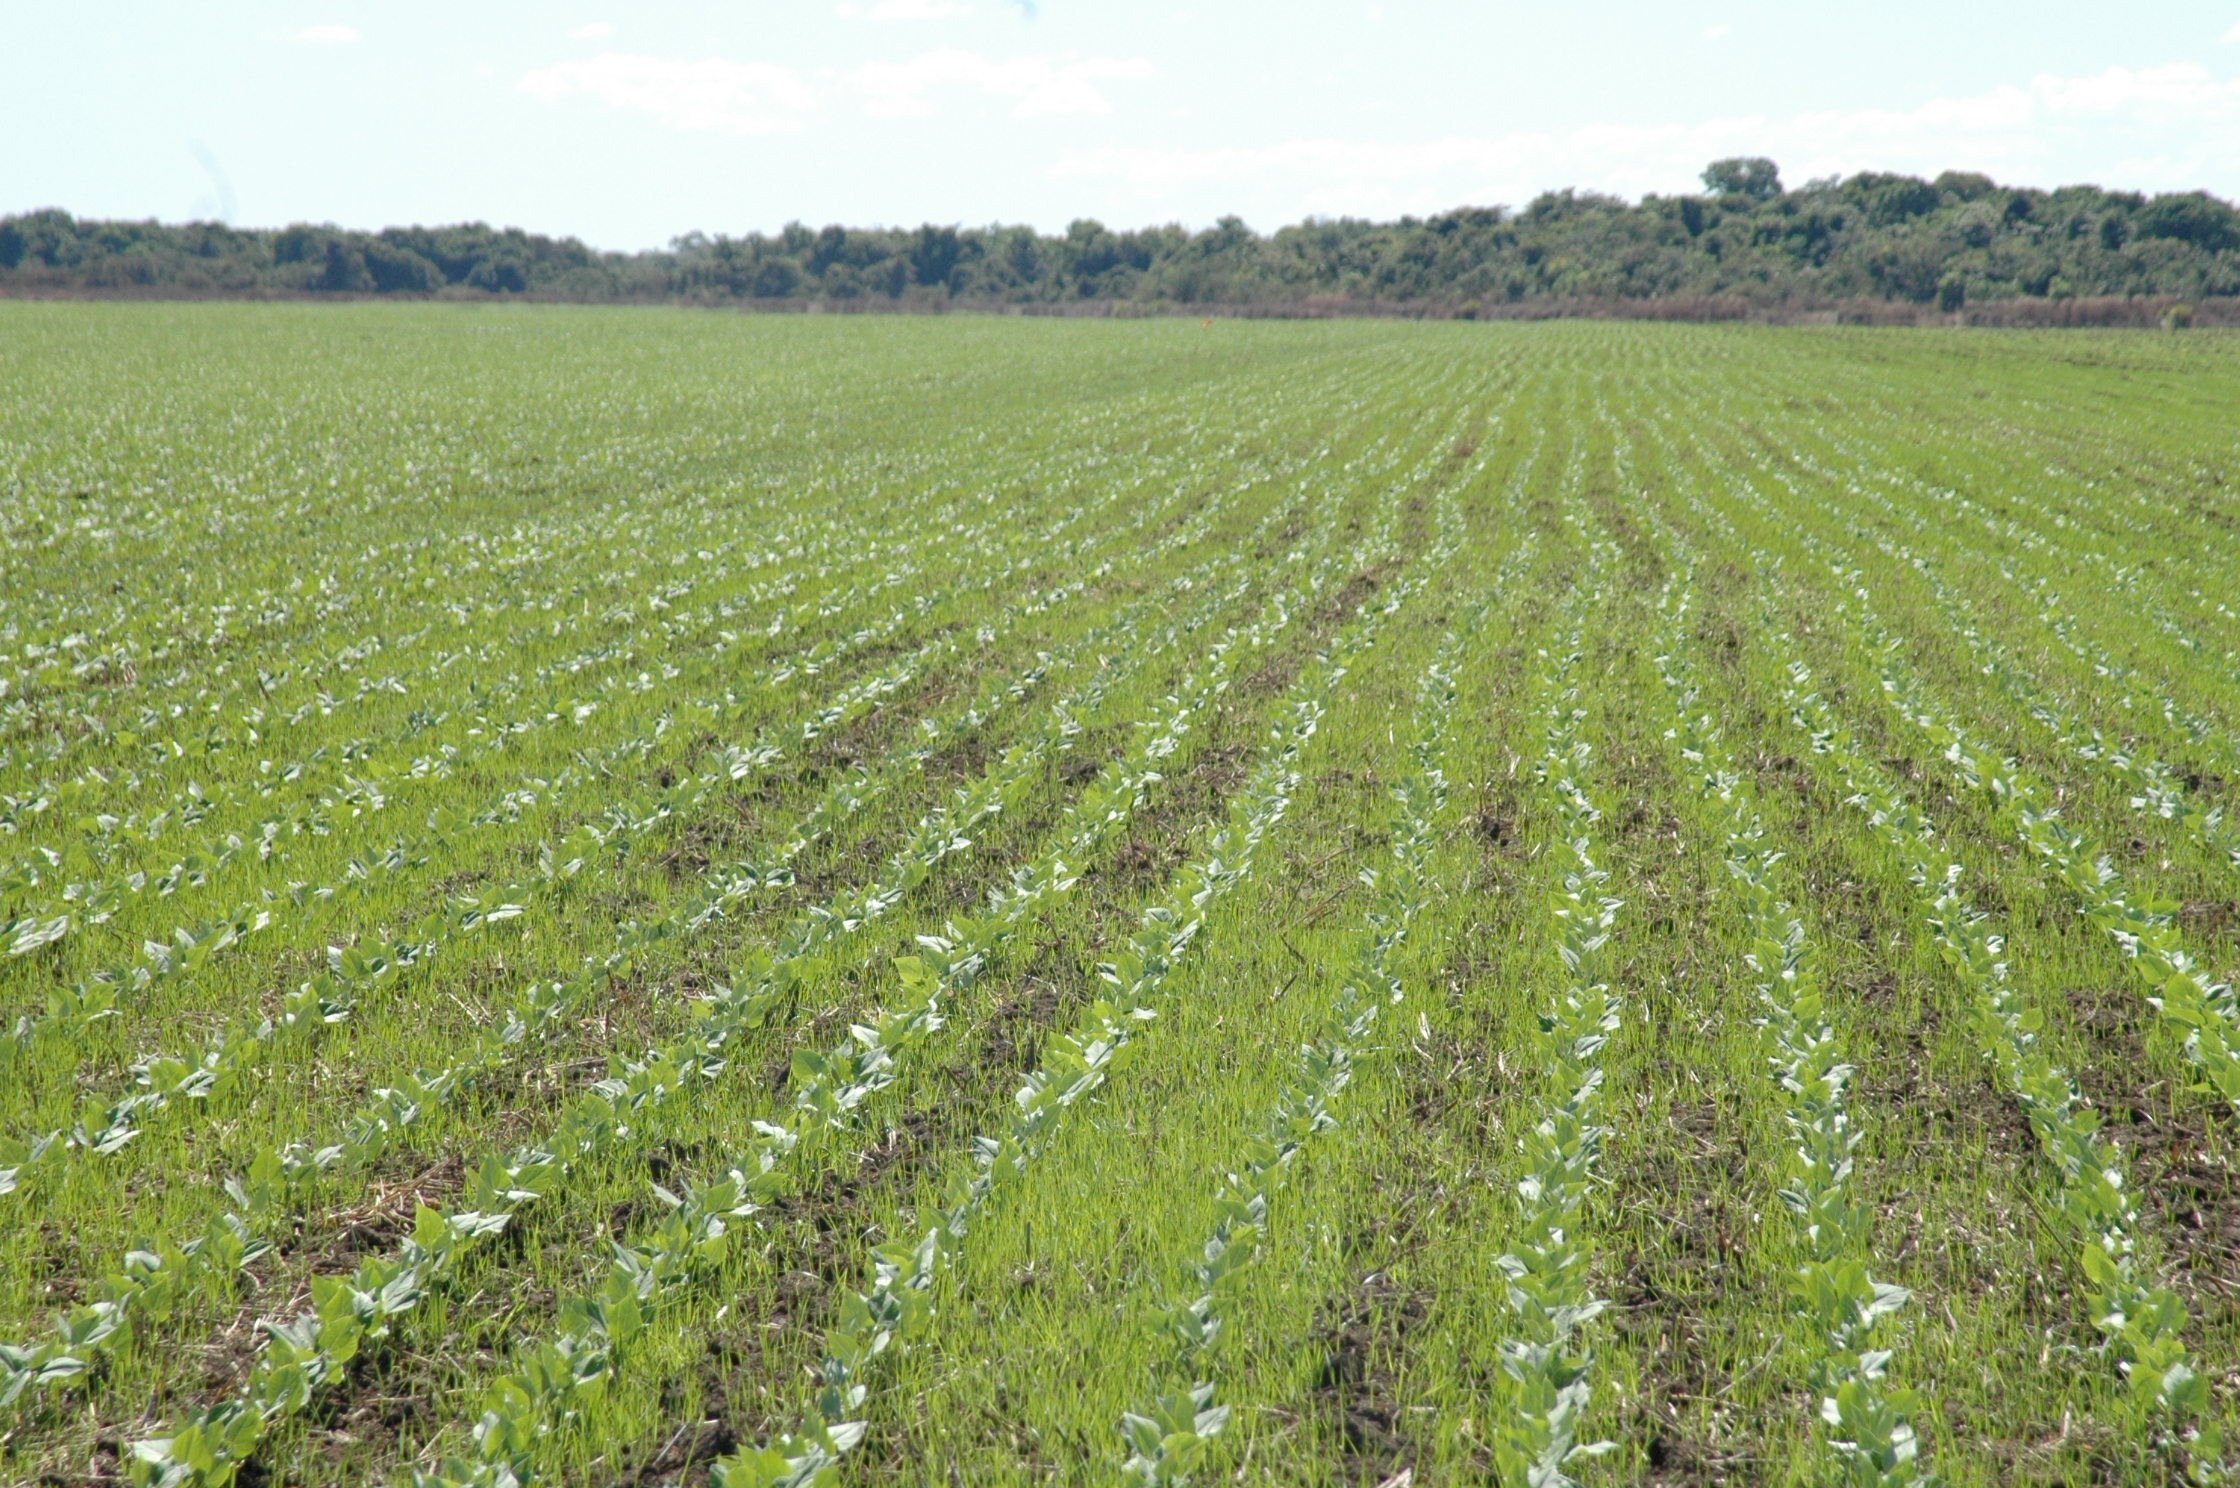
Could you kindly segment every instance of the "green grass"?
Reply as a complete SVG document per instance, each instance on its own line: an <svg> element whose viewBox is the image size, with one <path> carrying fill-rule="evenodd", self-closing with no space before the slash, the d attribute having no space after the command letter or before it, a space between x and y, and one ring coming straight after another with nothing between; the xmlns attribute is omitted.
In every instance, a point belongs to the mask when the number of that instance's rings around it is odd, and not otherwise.
<svg viewBox="0 0 2240 1488"><path fill-rule="evenodd" d="M2240 803L2240 342L2214 334L825 318L554 308L16 305L0 306L0 1199L0 1477L9 1481L729 1483L1520 1482L1529 1457L1578 1482L2171 1482L2240 1462L2240 1214L2232 1104L1984 772L2019 782L2110 858L2124 904L2167 917L2222 1042L2240 955L2240 873L2220 811ZM2045 1102L2015 1084L2011 1047L2076 1084L2065 1115L2123 1181L2121 1287L2169 1303L2151 1334L2111 1325ZM2002 940L2008 1033L1939 940L1960 903ZM1822 1420L1828 1398L1918 1454L1853 1452ZM1884 682L1984 752L1973 785ZM1811 1046L1847 1077L1785 1090L1768 1056ZM1860 807L1860 781L1934 830L1893 834ZM1851 1154L1833 1183L1799 1164L1807 1128ZM1797 981L1768 980L1769 937L1793 937ZM1607 894L1609 930L1564 917ZM1958 865L1946 899L1914 867ZM1817 1232L1782 1197L1820 1194Z"/></svg>

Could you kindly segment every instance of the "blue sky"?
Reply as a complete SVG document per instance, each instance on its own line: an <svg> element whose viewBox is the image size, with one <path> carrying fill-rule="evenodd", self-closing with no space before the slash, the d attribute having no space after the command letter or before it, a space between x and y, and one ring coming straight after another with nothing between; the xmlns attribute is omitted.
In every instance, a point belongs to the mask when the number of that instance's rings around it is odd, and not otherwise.
<svg viewBox="0 0 2240 1488"><path fill-rule="evenodd" d="M1030 222L1048 230L1085 215L1119 227L1238 214L1262 230L1312 214L1388 216L1465 204L1522 203L1540 189L1571 184L1628 195L1688 190L1705 160L1736 152L1773 155L1789 182L1860 169L1982 169L2010 182L2240 192L2240 3L1944 3L1705 0L1563 5L1419 0L1163 3L1159 0L745 0L703 5L633 2L122 3L12 7L0 24L0 86L13 126L0 135L0 211L59 205L82 215L379 225L481 219L638 249L687 231L769 230L786 223Z"/></svg>

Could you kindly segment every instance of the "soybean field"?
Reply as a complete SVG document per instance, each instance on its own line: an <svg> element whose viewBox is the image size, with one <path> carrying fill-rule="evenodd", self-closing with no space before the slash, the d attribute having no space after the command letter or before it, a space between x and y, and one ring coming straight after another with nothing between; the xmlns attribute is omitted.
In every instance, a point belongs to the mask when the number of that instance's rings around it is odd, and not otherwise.
<svg viewBox="0 0 2240 1488"><path fill-rule="evenodd" d="M739 315L622 308L0 303L0 1481L16 1483L484 1485L2171 1483L2240 1473L2240 340L2216 333Z"/></svg>

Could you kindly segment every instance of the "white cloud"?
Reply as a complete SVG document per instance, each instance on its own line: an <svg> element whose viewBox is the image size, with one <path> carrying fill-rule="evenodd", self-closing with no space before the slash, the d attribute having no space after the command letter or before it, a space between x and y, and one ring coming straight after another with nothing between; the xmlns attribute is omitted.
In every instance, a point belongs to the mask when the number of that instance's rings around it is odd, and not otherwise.
<svg viewBox="0 0 2240 1488"><path fill-rule="evenodd" d="M361 34L354 28L346 24L332 23L308 27L296 32L294 39L302 43L330 45L355 43L362 40Z"/></svg>
<svg viewBox="0 0 2240 1488"><path fill-rule="evenodd" d="M550 102L586 96L682 130L761 134L796 130L819 105L818 86L802 73L780 65L713 59L666 58L612 52L531 71L519 80L519 91ZM929 116L941 94L958 91L1012 100L1011 115L1020 118L1111 114L1114 106L1099 84L1153 76L1153 64L1141 59L992 58L951 48L926 52L903 63L867 63L845 73L821 68L814 76L855 95L873 118Z"/></svg>
<svg viewBox="0 0 2240 1488"><path fill-rule="evenodd" d="M1112 103L1098 84L1103 81L1144 79L1154 74L1151 62L1143 59L1098 58L1069 60L1033 57L996 59L953 48L932 50L902 63L867 63L846 74L849 84L864 98L868 112L877 117L922 116L933 112L933 96L945 90L958 89L1017 100L1011 112L1016 118L1111 114Z"/></svg>
<svg viewBox="0 0 2240 1488"><path fill-rule="evenodd" d="M675 129L752 135L783 132L799 128L816 103L812 89L796 72L780 66L719 59L673 59L608 52L587 60L564 62L526 74L518 85L521 91L548 101L591 96L614 108L645 114L662 124Z"/></svg>
<svg viewBox="0 0 2240 1488"><path fill-rule="evenodd" d="M1731 32L1731 25L1722 23L1706 28L1703 34L1705 38L1715 40L1723 38Z"/></svg>
<svg viewBox="0 0 2240 1488"><path fill-rule="evenodd" d="M2113 146L2119 184L2179 189L2240 170L2240 79L2221 80L2194 63L2142 69L2116 67L2087 77L2040 76L2027 83L1925 102L1910 108L1811 112L1780 119L1751 115L1658 125L1602 125L1390 144L1304 138L1262 147L1183 149L1107 147L1061 157L1053 176L1118 182L1149 198L1208 182L1290 204L1274 209L1286 213L1426 211L1463 202L1521 202L1543 189L1567 184L1631 195L1692 189L1703 162L1733 154L1771 154L1790 183L1872 168L1933 174L1947 168L1983 169L2009 180L2057 184L2047 173L2086 152L2106 160Z"/></svg>
<svg viewBox="0 0 2240 1488"><path fill-rule="evenodd" d="M612 36L615 28L611 23L601 22L594 22L571 29L567 33L568 39L579 40L603 40Z"/></svg>
<svg viewBox="0 0 2240 1488"><path fill-rule="evenodd" d="M2224 34L2222 40L2228 43L2240 42L2240 24L2236 24Z"/></svg>

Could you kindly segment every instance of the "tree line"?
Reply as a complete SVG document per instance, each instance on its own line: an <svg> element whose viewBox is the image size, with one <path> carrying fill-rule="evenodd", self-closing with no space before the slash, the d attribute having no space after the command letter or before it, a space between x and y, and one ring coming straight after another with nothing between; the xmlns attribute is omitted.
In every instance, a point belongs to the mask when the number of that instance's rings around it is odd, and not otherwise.
<svg viewBox="0 0 2240 1488"><path fill-rule="evenodd" d="M1051 236L1025 226L880 228L790 225L775 233L689 234L656 251L598 252L579 241L475 224L360 231L304 223L279 229L79 219L55 209L0 218L0 293L250 295L519 296L590 301L799 302L935 309L950 305L1270 307L1359 304L1469 313L1555 302L1736 302L1767 308L1844 301L1885 301L1951 311L1982 302L2121 296L2240 296L2240 211L2205 191L2149 195L2082 185L2046 190L2002 186L1983 174L1950 171L1931 179L1873 171L1785 187L1772 160L1714 161L1699 193L1628 200L1588 191L1547 191L1520 209L1475 207L1388 222L1317 218L1260 235L1232 216L1196 232L1175 225L1118 231L1086 218Z"/></svg>

